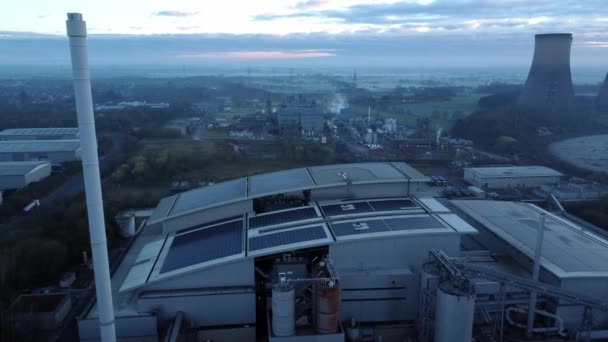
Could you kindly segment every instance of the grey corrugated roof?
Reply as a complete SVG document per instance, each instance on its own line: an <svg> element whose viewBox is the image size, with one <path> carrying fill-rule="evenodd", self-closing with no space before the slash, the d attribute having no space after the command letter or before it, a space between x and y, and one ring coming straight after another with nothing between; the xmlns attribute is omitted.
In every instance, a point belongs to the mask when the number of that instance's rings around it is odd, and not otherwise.
<svg viewBox="0 0 608 342"><path fill-rule="evenodd" d="M149 222L156 222L170 216L180 215L190 211L201 210L226 203L268 195L308 189L320 188L346 184L350 182L354 184L360 183L389 182L422 182L428 179L406 164L401 162L392 163L386 162L365 163L337 164L294 169L262 174L246 177L196 189L176 195L174 204L170 206L170 210L165 209L167 201L162 200Z"/></svg>
<svg viewBox="0 0 608 342"><path fill-rule="evenodd" d="M4 141L0 141L0 153L30 152L62 152L67 151L72 152L80 149L80 140L24 140Z"/></svg>
<svg viewBox="0 0 608 342"><path fill-rule="evenodd" d="M287 189L310 188L315 185L306 168L300 168L256 175L249 177L249 196L258 196L270 193L275 193Z"/></svg>
<svg viewBox="0 0 608 342"><path fill-rule="evenodd" d="M195 189L179 194L175 202L168 215L174 215L186 212L194 209L207 207L211 205L215 205L230 201L246 198L247 196L247 178L241 178L224 182Z"/></svg>
<svg viewBox="0 0 608 342"><path fill-rule="evenodd" d="M534 253L539 219L541 211L546 214L546 219L542 251L541 265L560 277L591 276L608 276L608 242L591 231L579 226L572 222L549 213L533 205L523 203L479 200L479 201L469 200L465 201L452 201L456 206L475 220L532 259Z"/></svg>
<svg viewBox="0 0 608 342"><path fill-rule="evenodd" d="M388 180L402 180L407 179L405 175L400 172L389 163L354 163L350 164L343 164L319 166L308 168L316 185L326 185L340 183L346 183L346 178L352 182L362 182Z"/></svg>
<svg viewBox="0 0 608 342"><path fill-rule="evenodd" d="M0 162L0 176L19 175L25 175L31 172L42 165L49 164L51 163L44 161L18 161L16 162Z"/></svg>
<svg viewBox="0 0 608 342"><path fill-rule="evenodd" d="M4 136L9 135L53 135L74 134L78 134L79 131L78 128L70 127L59 127L57 128L24 128L6 129L0 132L0 135Z"/></svg>
<svg viewBox="0 0 608 342"><path fill-rule="evenodd" d="M560 172L550 168L542 166L508 166L506 167L487 167L467 168L464 170L470 170L485 178L494 178L517 177L538 177L563 176Z"/></svg>

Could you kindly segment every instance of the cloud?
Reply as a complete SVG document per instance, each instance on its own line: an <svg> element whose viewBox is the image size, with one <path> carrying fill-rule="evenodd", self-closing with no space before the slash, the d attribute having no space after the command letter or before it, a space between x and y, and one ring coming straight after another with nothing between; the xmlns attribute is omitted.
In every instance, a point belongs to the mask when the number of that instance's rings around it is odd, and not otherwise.
<svg viewBox="0 0 608 342"><path fill-rule="evenodd" d="M386 3L368 3L358 4L339 9L331 8L323 8L311 6L323 1L308 0L295 5L294 10L283 13L266 13L253 18L258 21L299 20L306 19L339 22L344 28L362 26L380 33L393 30L403 33L416 34L421 30L412 30L411 27L424 27L424 33L452 31L479 31L483 29L485 34L512 32L565 31L583 34L589 30L600 31L608 18L596 9L606 7L606 0L585 0L584 5L577 0L437 0L429 2L401 1Z"/></svg>
<svg viewBox="0 0 608 342"><path fill-rule="evenodd" d="M308 1L303 1L298 3L293 7L300 10L311 10L320 9L328 5L329 4L329 0L306 0Z"/></svg>
<svg viewBox="0 0 608 342"><path fill-rule="evenodd" d="M266 60L289 59L302 59L313 58L332 57L336 55L332 52L313 49L309 50L284 51L276 50L240 51L218 52L180 55L179 58L199 59L236 60Z"/></svg>
<svg viewBox="0 0 608 342"><path fill-rule="evenodd" d="M178 26L175 28L181 31L187 31L199 29L201 26L196 25L193 25L189 26Z"/></svg>
<svg viewBox="0 0 608 342"><path fill-rule="evenodd" d="M153 15L157 16L172 17L191 17L196 15L200 12L188 12L172 10L164 10L166 11L161 11L153 13Z"/></svg>

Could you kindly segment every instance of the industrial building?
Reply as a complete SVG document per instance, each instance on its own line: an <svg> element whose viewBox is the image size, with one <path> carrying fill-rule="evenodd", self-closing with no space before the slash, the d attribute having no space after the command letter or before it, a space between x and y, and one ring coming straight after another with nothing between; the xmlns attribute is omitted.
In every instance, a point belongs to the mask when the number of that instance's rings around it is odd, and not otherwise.
<svg viewBox="0 0 608 342"><path fill-rule="evenodd" d="M526 330L522 314L536 283L529 281L539 216L547 215L539 280L549 287L539 294L535 333L539 336L563 336L578 329L591 297L604 309L602 289L608 286L608 268L601 260L608 258L608 241L600 235L530 204L481 200L447 201L427 197L419 191L428 178L403 162L329 165L273 172L236 179L170 196L162 200L145 223L138 230L133 244L111 279L118 338L152 342L168 336L178 336L186 340L241 341L345 341L357 336L371 340L396 341L418 338L429 341L470 341L471 334L481 334L495 326L499 318L504 324L504 334ZM96 303L88 305L78 322L81 341L100 340ZM594 311L593 326L607 323L605 313ZM454 311L461 320L454 324ZM596 290L587 291L586 286L597 286ZM581 295L572 300L572 292Z"/></svg>
<svg viewBox="0 0 608 342"><path fill-rule="evenodd" d="M54 293L52 294L36 294L22 295L18 297L11 307L11 311L14 315L14 325L23 329L36 332L53 330L60 326L72 308L72 303L70 293Z"/></svg>
<svg viewBox="0 0 608 342"><path fill-rule="evenodd" d="M25 161L42 160L51 162L53 164L59 164L67 162L79 160L81 148L79 140L18 140L14 141L0 141L0 161Z"/></svg>
<svg viewBox="0 0 608 342"><path fill-rule="evenodd" d="M547 198L549 195L553 195L559 200L563 202L574 202L596 200L608 197L608 186L599 183L583 182L567 182L569 183L554 185L543 185L539 188L535 190L536 195Z"/></svg>
<svg viewBox="0 0 608 342"><path fill-rule="evenodd" d="M51 174L52 170L51 164L49 162L41 161L23 161L21 162L0 162L0 190L9 190L22 188L32 183L37 182L47 177Z"/></svg>
<svg viewBox="0 0 608 342"><path fill-rule="evenodd" d="M510 166L500 167L473 167L464 169L464 180L470 184L481 188L490 189L523 188L533 188L548 184L558 184L563 176L560 172L543 166Z"/></svg>
<svg viewBox="0 0 608 342"><path fill-rule="evenodd" d="M574 103L575 96L570 67L570 54L572 42L572 34L566 33L551 33L547 34L537 34L535 37L535 44L533 60L531 66L524 88L518 100L518 106L521 108L549 112L562 111L572 107Z"/></svg>
<svg viewBox="0 0 608 342"><path fill-rule="evenodd" d="M79 133L78 128L16 128L14 129L6 129L0 132L0 141L21 140L46 140L79 139Z"/></svg>
<svg viewBox="0 0 608 342"><path fill-rule="evenodd" d="M277 115L279 128L282 132L303 132L310 135L318 134L322 132L325 124L325 115L319 108L312 106L308 107L304 106L299 106L295 107L280 108Z"/></svg>

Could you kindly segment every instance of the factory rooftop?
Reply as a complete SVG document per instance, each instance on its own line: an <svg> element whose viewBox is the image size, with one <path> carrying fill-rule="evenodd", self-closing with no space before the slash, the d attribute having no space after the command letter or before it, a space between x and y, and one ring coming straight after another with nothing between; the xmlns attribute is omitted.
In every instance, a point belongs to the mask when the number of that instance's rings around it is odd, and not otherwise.
<svg viewBox="0 0 608 342"><path fill-rule="evenodd" d="M531 204L511 202L481 201L451 201L454 205L497 236L502 239L528 257L533 259L537 233L541 213L545 213L546 218L542 251L541 266L560 278L589 277L604 277L608 276L608 245L608 241L594 232L571 221L545 211Z"/></svg>
<svg viewBox="0 0 608 342"><path fill-rule="evenodd" d="M495 167L483 167L467 168L465 169L475 173L480 177L487 178L501 178L524 177L555 177L564 176L559 172L550 168L542 166L499 166Z"/></svg>
<svg viewBox="0 0 608 342"><path fill-rule="evenodd" d="M420 200L408 197L394 198L361 199L352 201L336 200L314 202L306 206L273 211L259 214L250 213L196 226L167 234L139 246L128 274L123 273L124 279L118 291L125 292L140 288L147 284L172 278L240 259L273 254L292 250L353 241L409 235L456 234L470 234L478 231L433 199Z"/></svg>
<svg viewBox="0 0 608 342"><path fill-rule="evenodd" d="M70 127L65 128L21 128L7 129L0 131L0 137L4 136L8 136L19 135L19 136L28 135L36 136L47 135L53 136L58 135L74 135L79 133L78 128Z"/></svg>
<svg viewBox="0 0 608 342"><path fill-rule="evenodd" d="M0 176L22 176L34 171L39 168L43 167L50 162L46 161L19 161L17 162L0 162Z"/></svg>
<svg viewBox="0 0 608 342"><path fill-rule="evenodd" d="M80 140L15 140L13 141L0 141L0 153L30 152L54 152L77 151L80 147Z"/></svg>
<svg viewBox="0 0 608 342"><path fill-rule="evenodd" d="M168 219L197 211L230 203L287 192L326 188L349 185L359 185L383 183L412 183L427 182L428 178L405 163L400 162L364 163L329 165L294 169L251 176L228 181L196 189L162 199L149 221L151 223L156 223Z"/></svg>

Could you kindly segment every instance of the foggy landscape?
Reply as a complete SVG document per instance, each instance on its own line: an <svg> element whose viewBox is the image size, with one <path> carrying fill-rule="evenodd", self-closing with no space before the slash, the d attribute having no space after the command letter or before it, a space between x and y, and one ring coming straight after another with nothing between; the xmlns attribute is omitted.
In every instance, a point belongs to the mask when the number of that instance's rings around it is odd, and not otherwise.
<svg viewBox="0 0 608 342"><path fill-rule="evenodd" d="M26 0L2 5L0 25L0 341L409 341L413 342L580 341L608 339L608 8L603 0L507 0L406 0L128 1L87 2Z"/></svg>

